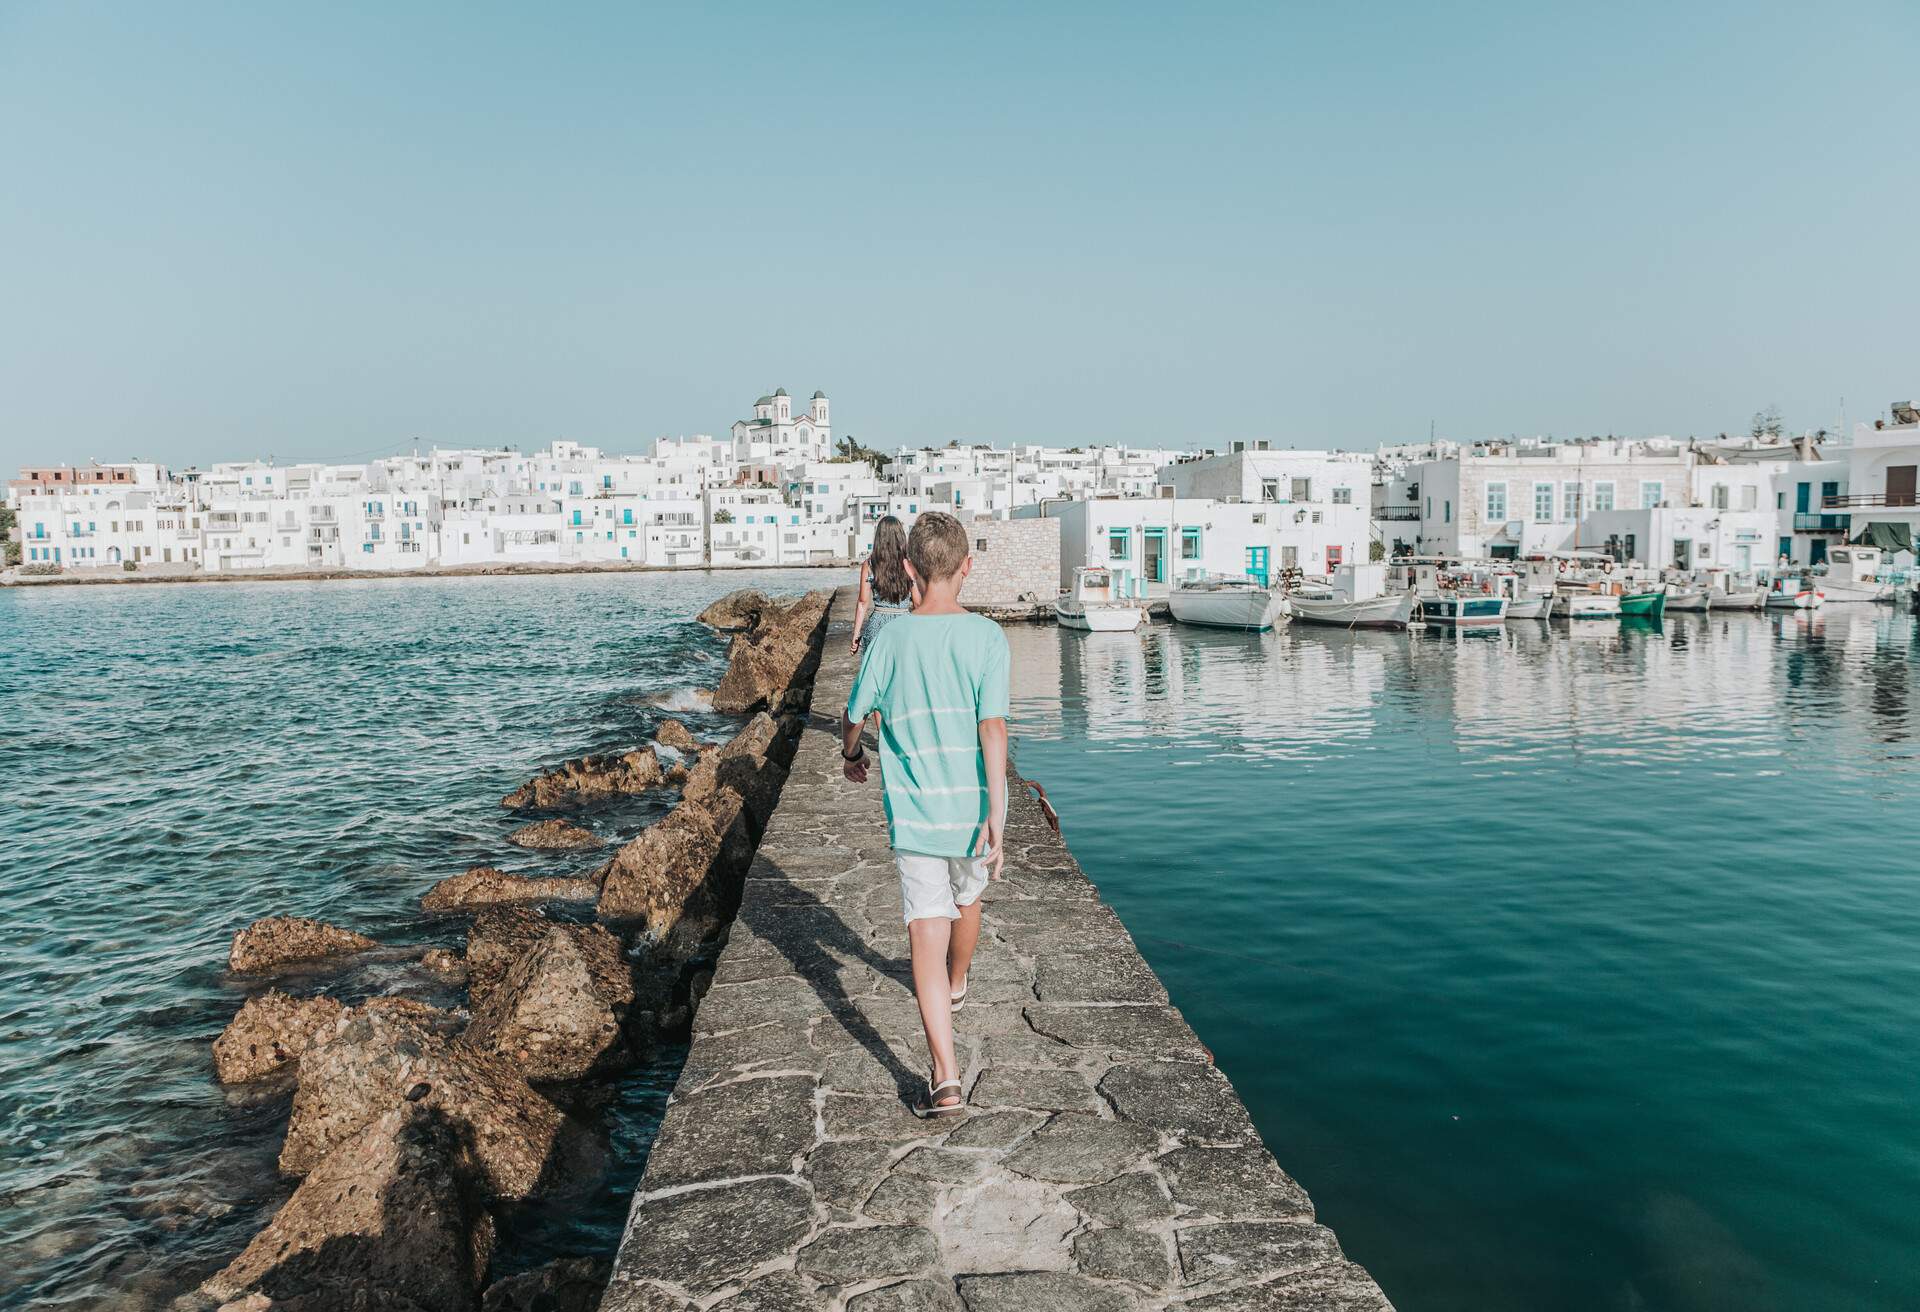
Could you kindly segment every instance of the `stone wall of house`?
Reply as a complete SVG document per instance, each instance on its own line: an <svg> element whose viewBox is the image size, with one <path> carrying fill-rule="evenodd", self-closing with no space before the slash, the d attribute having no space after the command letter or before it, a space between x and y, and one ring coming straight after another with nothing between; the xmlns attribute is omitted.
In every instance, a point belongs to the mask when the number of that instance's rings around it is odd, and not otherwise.
<svg viewBox="0 0 1920 1312"><path fill-rule="evenodd" d="M959 599L971 608L1008 607L1030 602L1051 603L1058 594L1060 574L1060 523L1055 519L977 520L967 525L974 566Z"/></svg>

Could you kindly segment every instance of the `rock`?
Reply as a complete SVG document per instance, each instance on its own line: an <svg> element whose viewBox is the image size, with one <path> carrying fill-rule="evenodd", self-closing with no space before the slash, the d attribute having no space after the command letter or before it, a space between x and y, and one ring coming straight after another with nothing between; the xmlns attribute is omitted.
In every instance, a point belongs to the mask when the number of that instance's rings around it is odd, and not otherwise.
<svg viewBox="0 0 1920 1312"><path fill-rule="evenodd" d="M792 1174L796 1158L814 1142L814 1078L806 1074L737 1079L675 1099L685 1113L663 1126L647 1161L647 1182L653 1188L754 1174Z"/></svg>
<svg viewBox="0 0 1920 1312"><path fill-rule="evenodd" d="M1240 1222L1185 1227L1174 1234L1181 1268L1188 1284L1227 1279L1250 1281L1278 1274L1291 1274L1342 1259L1342 1253L1331 1231L1311 1223L1259 1222Z"/></svg>
<svg viewBox="0 0 1920 1312"><path fill-rule="evenodd" d="M466 964L459 954L443 948L433 948L424 953L421 959L421 965L426 969L451 978L464 978L467 973Z"/></svg>
<svg viewBox="0 0 1920 1312"><path fill-rule="evenodd" d="M541 775L501 799L501 806L513 809L568 807L643 792L662 783L662 769L657 755L650 746L617 755L587 756L565 762L555 769Z"/></svg>
<svg viewBox="0 0 1920 1312"><path fill-rule="evenodd" d="M709 1312L820 1312L830 1304L825 1297L818 1295L807 1282L791 1272L777 1271L749 1283L737 1293L712 1306Z"/></svg>
<svg viewBox="0 0 1920 1312"><path fill-rule="evenodd" d="M917 1279L899 1282L853 1296L846 1303L847 1312L966 1312L952 1285L944 1280Z"/></svg>
<svg viewBox="0 0 1920 1312"><path fill-rule="evenodd" d="M593 901L599 893L598 887L591 879L559 877L516 876L490 866L479 866L439 881L422 897L423 910L438 912L471 910L481 907L510 903L565 900Z"/></svg>
<svg viewBox="0 0 1920 1312"><path fill-rule="evenodd" d="M754 848L745 811L736 799L729 815L723 810L717 822L712 808L683 804L621 849L603 869L598 914L612 920L643 920L664 953L683 960L719 936L738 908L746 868Z"/></svg>
<svg viewBox="0 0 1920 1312"><path fill-rule="evenodd" d="M712 603L695 618L697 622L724 632L744 630L754 626L762 614L776 608L777 604L765 593L757 589L747 588L734 591Z"/></svg>
<svg viewBox="0 0 1920 1312"><path fill-rule="evenodd" d="M993 1176L980 1186L961 1193L937 1223L945 1270L975 1273L1030 1271L1067 1268L1070 1264L1070 1236L1080 1224L1078 1217L1054 1189L1037 1182Z"/></svg>
<svg viewBox="0 0 1920 1312"><path fill-rule="evenodd" d="M1175 1215L1175 1208L1159 1182L1150 1173L1140 1172L1121 1176L1109 1183L1070 1191L1064 1195L1067 1201L1089 1216L1110 1225L1119 1226L1170 1219Z"/></svg>
<svg viewBox="0 0 1920 1312"><path fill-rule="evenodd" d="M634 1205L607 1306L626 1307L635 1301L625 1290L652 1280L666 1280L697 1295L709 1294L792 1252L814 1224L814 1202L805 1185L785 1177L760 1177L698 1189L641 1197Z"/></svg>
<svg viewBox="0 0 1920 1312"><path fill-rule="evenodd" d="M1025 1272L1012 1274L962 1277L959 1281L960 1294L970 1312L1128 1312L1134 1301L1121 1291L1096 1284L1080 1276L1063 1273Z"/></svg>
<svg viewBox="0 0 1920 1312"><path fill-rule="evenodd" d="M268 973L290 963L359 952L380 946L374 939L315 920L293 917L269 917L257 921L236 933L230 950L229 970L237 974Z"/></svg>
<svg viewBox="0 0 1920 1312"><path fill-rule="evenodd" d="M1176 1135L1190 1143L1208 1143L1229 1145L1258 1144L1259 1140L1247 1112L1225 1078L1215 1067L1203 1063L1150 1062L1112 1067L1103 1077L1098 1088L1121 1119Z"/></svg>
<svg viewBox="0 0 1920 1312"><path fill-rule="evenodd" d="M696 752L700 750L701 744L681 721L674 719L667 719L659 725L655 733L655 742L660 745L684 752Z"/></svg>
<svg viewBox="0 0 1920 1312"><path fill-rule="evenodd" d="M933 1233L916 1225L882 1225L829 1229L797 1252L796 1271L826 1284L850 1284L891 1276L921 1274L933 1268L939 1255Z"/></svg>
<svg viewBox="0 0 1920 1312"><path fill-rule="evenodd" d="M487 1288L481 1302L481 1312L595 1312L611 1272L611 1261L590 1256L557 1260L528 1272L496 1282Z"/></svg>
<svg viewBox="0 0 1920 1312"><path fill-rule="evenodd" d="M1074 1242L1075 1259L1083 1274L1103 1279L1116 1280L1156 1289L1169 1284L1172 1274L1164 1240L1153 1234L1125 1229L1102 1229L1082 1233Z"/></svg>
<svg viewBox="0 0 1920 1312"><path fill-rule="evenodd" d="M631 971L614 936L598 926L555 925L507 969L498 986L486 991L462 1040L467 1044L499 1055L529 1080L570 1080L618 1062L628 1054L625 1028L634 995Z"/></svg>
<svg viewBox="0 0 1920 1312"><path fill-rule="evenodd" d="M216 1075L222 1083L240 1083L256 1079L291 1064L319 1038L329 1032L346 1008L331 997L297 998L275 989L248 999L212 1046Z"/></svg>
<svg viewBox="0 0 1920 1312"><path fill-rule="evenodd" d="M604 845L601 839L588 829L564 820L548 819L527 825L507 835L507 841L523 848L539 850L578 850L599 848Z"/></svg>
<svg viewBox="0 0 1920 1312"><path fill-rule="evenodd" d="M407 1102L438 1112L454 1124L473 1152L491 1195L506 1198L523 1198L534 1192L563 1121L559 1109L529 1086L511 1061L443 1037L415 1008L359 1007L342 1018L330 1037L305 1052L279 1165L293 1175L314 1170L330 1152L393 1108Z"/></svg>
<svg viewBox="0 0 1920 1312"><path fill-rule="evenodd" d="M1060 1113L1006 1160L1006 1166L1019 1174L1038 1180L1057 1182L1097 1183L1109 1180L1156 1149L1160 1139L1152 1129L1075 1113Z"/></svg>
<svg viewBox="0 0 1920 1312"><path fill-rule="evenodd" d="M778 709L805 704L818 659L826 615L833 593L829 588L813 592L779 611L763 613L755 627L733 639L728 669L714 691L713 702L716 711L741 714L762 707Z"/></svg>
<svg viewBox="0 0 1920 1312"><path fill-rule="evenodd" d="M323 1158L269 1223L230 1265L202 1285L201 1293L222 1303L247 1298L242 1307L307 1312L346 1307L378 1312L469 1312L491 1249L492 1226L468 1180L469 1162L455 1128L441 1112L420 1105L386 1110Z"/></svg>

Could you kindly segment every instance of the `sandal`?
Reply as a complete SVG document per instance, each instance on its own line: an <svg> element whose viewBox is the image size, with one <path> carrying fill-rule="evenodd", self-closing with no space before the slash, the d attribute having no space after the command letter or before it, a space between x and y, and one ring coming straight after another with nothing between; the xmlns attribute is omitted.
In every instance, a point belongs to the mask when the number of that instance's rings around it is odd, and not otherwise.
<svg viewBox="0 0 1920 1312"><path fill-rule="evenodd" d="M961 1010L969 989L964 985L958 992L950 994L951 1010L956 1013Z"/></svg>
<svg viewBox="0 0 1920 1312"><path fill-rule="evenodd" d="M961 1115L967 1110L962 1084L958 1079L952 1079L935 1084L929 1081L926 1100L913 1108L914 1114L922 1120ZM951 1104L942 1100L949 1096L955 1100Z"/></svg>

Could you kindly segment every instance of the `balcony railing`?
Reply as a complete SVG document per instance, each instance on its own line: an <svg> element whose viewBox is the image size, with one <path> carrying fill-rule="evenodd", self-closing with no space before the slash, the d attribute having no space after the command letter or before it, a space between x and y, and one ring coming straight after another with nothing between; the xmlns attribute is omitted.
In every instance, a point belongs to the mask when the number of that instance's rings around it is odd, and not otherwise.
<svg viewBox="0 0 1920 1312"><path fill-rule="evenodd" d="M1797 532L1845 532L1850 529L1851 515L1845 514L1819 514L1803 512L1795 512L1792 529Z"/></svg>
<svg viewBox="0 0 1920 1312"><path fill-rule="evenodd" d="M1822 497L1823 508L1829 509L1851 507L1886 507L1907 508L1920 507L1920 493L1911 492L1899 493L1884 493L1871 493L1831 495Z"/></svg>
<svg viewBox="0 0 1920 1312"><path fill-rule="evenodd" d="M1418 506L1412 507L1384 507L1375 512L1372 517L1377 522L1408 522L1421 520L1421 512Z"/></svg>

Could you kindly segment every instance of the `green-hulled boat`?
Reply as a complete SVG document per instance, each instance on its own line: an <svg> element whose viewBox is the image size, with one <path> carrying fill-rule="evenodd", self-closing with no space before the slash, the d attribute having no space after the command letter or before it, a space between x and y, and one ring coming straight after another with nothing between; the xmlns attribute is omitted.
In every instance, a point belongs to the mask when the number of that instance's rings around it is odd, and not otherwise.
<svg viewBox="0 0 1920 1312"><path fill-rule="evenodd" d="M1635 617L1658 619L1663 617L1666 597L1665 588L1654 591L1621 595L1619 602L1619 613L1622 618Z"/></svg>

